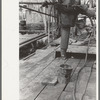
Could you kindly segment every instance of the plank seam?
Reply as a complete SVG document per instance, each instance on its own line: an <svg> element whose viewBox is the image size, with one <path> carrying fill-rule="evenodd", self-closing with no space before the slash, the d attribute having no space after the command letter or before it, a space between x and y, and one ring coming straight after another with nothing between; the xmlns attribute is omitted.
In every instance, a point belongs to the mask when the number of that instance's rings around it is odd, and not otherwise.
<svg viewBox="0 0 100 100"><path fill-rule="evenodd" d="M70 79L68 83L67 83L62 91L59 96L57 100L59 100L61 95L67 86L70 81ZM81 60L80 59L75 69L77 68ZM73 73L76 71L74 69L74 72ZM72 74L72 75L73 75L74 74ZM71 75L71 77L72 77L72 76Z"/></svg>
<svg viewBox="0 0 100 100"><path fill-rule="evenodd" d="M47 66L51 64L54 60L53 60L47 65L46 66L34 79L45 69L47 68ZM30 84L33 79L31 79L27 85L24 85L26 86L19 90L22 90L28 86L28 84Z"/></svg>
<svg viewBox="0 0 100 100"><path fill-rule="evenodd" d="M41 93L46 87L47 85L44 86L44 87L38 94L35 98L34 100L36 100Z"/></svg>

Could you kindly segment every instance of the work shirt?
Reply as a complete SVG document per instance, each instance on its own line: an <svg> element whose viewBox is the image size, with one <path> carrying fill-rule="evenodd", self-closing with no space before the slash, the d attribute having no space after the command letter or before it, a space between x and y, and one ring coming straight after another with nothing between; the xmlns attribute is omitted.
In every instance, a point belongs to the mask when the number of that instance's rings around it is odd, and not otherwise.
<svg viewBox="0 0 100 100"><path fill-rule="evenodd" d="M61 27L65 28L68 27L73 27L74 26L77 19L78 14L83 14L88 16L91 17L95 16L95 12L94 12L90 10L89 10L87 5L78 5L80 4L79 0L62 0L62 4L59 4L59 3L55 5L55 7L58 11L60 14L61 23ZM73 6L74 4L74 8Z"/></svg>
<svg viewBox="0 0 100 100"><path fill-rule="evenodd" d="M77 16L79 13L76 12L71 6L74 4L76 4L75 0L62 0L62 4L58 4L54 6L56 6L56 8L60 14L61 23L61 27L66 27L64 28L68 27L72 27L76 24L75 23Z"/></svg>

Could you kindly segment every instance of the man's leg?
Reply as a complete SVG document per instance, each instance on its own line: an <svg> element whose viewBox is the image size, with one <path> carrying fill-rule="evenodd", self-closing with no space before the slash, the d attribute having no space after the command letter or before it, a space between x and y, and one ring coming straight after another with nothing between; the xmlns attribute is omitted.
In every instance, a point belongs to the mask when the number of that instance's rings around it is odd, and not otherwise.
<svg viewBox="0 0 100 100"><path fill-rule="evenodd" d="M61 55L65 60L66 58L66 51L68 47L69 40L70 28L71 27L66 27L68 28L61 28Z"/></svg>

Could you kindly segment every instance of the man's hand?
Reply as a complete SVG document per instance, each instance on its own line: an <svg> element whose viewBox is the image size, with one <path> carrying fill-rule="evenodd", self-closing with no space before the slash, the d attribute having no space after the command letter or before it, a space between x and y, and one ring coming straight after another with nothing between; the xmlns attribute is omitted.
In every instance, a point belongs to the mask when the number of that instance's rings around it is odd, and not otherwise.
<svg viewBox="0 0 100 100"><path fill-rule="evenodd" d="M54 5L56 9L59 9L63 6L61 4L57 3Z"/></svg>
<svg viewBox="0 0 100 100"><path fill-rule="evenodd" d="M48 7L48 3L49 4L46 0L42 5L42 7Z"/></svg>

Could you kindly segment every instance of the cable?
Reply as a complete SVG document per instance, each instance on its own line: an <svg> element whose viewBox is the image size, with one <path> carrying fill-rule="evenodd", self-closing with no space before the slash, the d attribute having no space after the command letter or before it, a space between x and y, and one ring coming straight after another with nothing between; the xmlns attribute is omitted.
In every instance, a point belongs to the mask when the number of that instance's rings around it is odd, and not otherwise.
<svg viewBox="0 0 100 100"><path fill-rule="evenodd" d="M85 66L87 61L88 51L89 49L90 40L91 40L91 35L90 35L90 38L89 37L88 46L87 46L87 51L86 51L85 61L82 68L79 71L76 79L75 86L74 86L74 91L73 91L73 100L76 100L76 96L75 93L76 93L76 88L77 88L77 81L78 81L79 76L80 72L83 70L83 68L85 68L86 66ZM86 89L85 90L82 96L81 100L83 100L83 97L84 97L86 91ZM89 18L91 22L91 24L93 26L93 23L90 17ZM87 82L86 88L87 88L88 82ZM90 77L89 78L90 79ZM90 75L91 75L91 74ZM89 80L88 80L89 81Z"/></svg>
<svg viewBox="0 0 100 100"><path fill-rule="evenodd" d="M86 53L85 61L82 68L79 70L76 80L74 89L73 94L73 100L76 100L76 94L75 96L76 91L78 78L81 71L82 71L86 64L87 60L88 51L89 47L90 39L89 40L88 45Z"/></svg>
<svg viewBox="0 0 100 100"><path fill-rule="evenodd" d="M85 95L88 84L92 73L93 67L94 66L92 66L89 78L88 79L85 90L82 96L82 99L80 100L83 100L83 98ZM93 27L94 27L94 26L93 25ZM95 30L94 31L95 33Z"/></svg>
<svg viewBox="0 0 100 100"><path fill-rule="evenodd" d="M80 100L84 100L83 99L85 95L88 84L90 80L91 74L92 74L93 66L92 66L91 70L90 75L87 82L84 93L83 92L82 99Z"/></svg>

